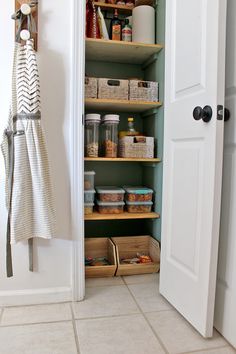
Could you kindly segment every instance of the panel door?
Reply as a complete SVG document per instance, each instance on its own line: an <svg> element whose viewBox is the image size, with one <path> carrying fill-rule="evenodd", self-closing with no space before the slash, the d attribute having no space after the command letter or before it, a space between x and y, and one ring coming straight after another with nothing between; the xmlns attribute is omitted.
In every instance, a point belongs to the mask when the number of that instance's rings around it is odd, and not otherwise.
<svg viewBox="0 0 236 354"><path fill-rule="evenodd" d="M212 337L216 278L220 212L223 150L223 137L224 125L222 114L217 120L217 105L224 105L225 42L226 11L226 0L166 0L166 40L165 105L164 155L162 237L162 244L160 292L204 337ZM202 109L209 105L212 109L212 118L209 111ZM196 106L202 107L197 111L193 119L193 111Z"/></svg>
<svg viewBox="0 0 236 354"><path fill-rule="evenodd" d="M236 16L236 4L235 0L228 0L227 18L226 73L226 95L225 106L229 109L231 116L229 121L225 122L224 162L223 175L222 207L219 252L218 275L217 284L215 314L215 326L232 345L236 348L236 122L235 118L236 112L236 24L235 20Z"/></svg>

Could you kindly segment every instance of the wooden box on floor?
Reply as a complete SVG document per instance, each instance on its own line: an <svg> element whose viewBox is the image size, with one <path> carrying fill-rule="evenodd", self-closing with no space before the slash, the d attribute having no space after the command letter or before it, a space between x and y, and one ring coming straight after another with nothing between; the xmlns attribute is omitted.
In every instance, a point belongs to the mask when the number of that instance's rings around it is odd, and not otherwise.
<svg viewBox="0 0 236 354"><path fill-rule="evenodd" d="M135 275L142 274L155 273L159 271L160 267L160 249L158 241L149 236L132 236L128 237L115 237L111 238L114 243L116 247L117 262L118 266L116 274L117 276L126 275ZM153 262L145 264L120 264L121 259L128 259L136 257L137 253L148 255L152 258Z"/></svg>
<svg viewBox="0 0 236 354"><path fill-rule="evenodd" d="M85 274L87 278L110 277L114 276L117 268L116 255L115 251L115 247L111 239L107 238L85 238L85 257L89 257L96 258L105 257L109 261L110 265L102 266L85 266Z"/></svg>

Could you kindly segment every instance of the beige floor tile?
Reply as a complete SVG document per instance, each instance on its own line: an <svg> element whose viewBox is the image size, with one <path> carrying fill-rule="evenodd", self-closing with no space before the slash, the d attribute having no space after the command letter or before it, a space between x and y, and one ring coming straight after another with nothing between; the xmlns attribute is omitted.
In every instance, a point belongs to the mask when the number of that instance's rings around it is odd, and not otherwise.
<svg viewBox="0 0 236 354"><path fill-rule="evenodd" d="M187 353L191 351L203 350L220 347L227 345L226 341L215 331L212 339L204 339L198 332L194 330L192 326L179 315L177 311L173 310L174 311L167 311L152 313L148 313L147 317L150 323L167 349L171 354L183 353Z"/></svg>
<svg viewBox="0 0 236 354"><path fill-rule="evenodd" d="M0 330L0 354L77 354L76 346L74 337L73 326L71 322L65 322L61 323L56 323L27 325L23 326L1 327Z"/></svg>
<svg viewBox="0 0 236 354"><path fill-rule="evenodd" d="M71 313L70 304L66 303L64 304L60 304L40 305L19 307L15 307L5 308L2 316L1 325L11 325L24 324L46 322L61 321L66 320L70 320L72 317Z"/></svg>
<svg viewBox="0 0 236 354"><path fill-rule="evenodd" d="M84 320L77 321L77 329L81 354L145 354L165 354L156 338L142 315L131 315L122 317Z"/></svg>
<svg viewBox="0 0 236 354"><path fill-rule="evenodd" d="M84 301L73 304L73 307L76 319L87 318L101 317L105 316L122 315L138 313L139 311L135 303L126 286L113 286L90 288L86 288L86 297Z"/></svg>
<svg viewBox="0 0 236 354"><path fill-rule="evenodd" d="M172 309L172 307L159 293L159 286L157 282L156 283L134 284L132 284L128 285L129 288L143 312L150 312L168 310Z"/></svg>
<svg viewBox="0 0 236 354"><path fill-rule="evenodd" d="M233 348L229 347L225 347L223 348L219 348L211 350L210 349L208 350L200 351L192 353L190 354L235 354L236 352Z"/></svg>
<svg viewBox="0 0 236 354"><path fill-rule="evenodd" d="M153 283L159 283L159 274L157 273L153 274L137 275L128 276L124 276L123 278L126 284L139 284L155 282Z"/></svg>
<svg viewBox="0 0 236 354"><path fill-rule="evenodd" d="M90 287L105 286L122 285L124 285L124 282L122 278L120 277L108 277L106 278L90 278L86 279L86 287Z"/></svg>

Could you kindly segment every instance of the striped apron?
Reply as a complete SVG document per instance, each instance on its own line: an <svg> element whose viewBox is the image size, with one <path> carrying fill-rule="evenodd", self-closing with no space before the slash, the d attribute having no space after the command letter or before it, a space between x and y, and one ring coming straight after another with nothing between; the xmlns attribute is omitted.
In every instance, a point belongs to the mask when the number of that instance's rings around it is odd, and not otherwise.
<svg viewBox="0 0 236 354"><path fill-rule="evenodd" d="M17 42L15 46L12 85L12 99L9 117L8 126L4 133L3 140L1 147L5 163L6 175L6 204L8 212L6 251L7 277L13 276L11 248L11 245L23 240L28 240L29 246L29 254L30 270L33 271L33 239L38 238L51 239L54 234L54 214L50 181L48 160L43 131L41 125L40 92L40 88L37 62L32 40L28 40L24 46Z"/></svg>

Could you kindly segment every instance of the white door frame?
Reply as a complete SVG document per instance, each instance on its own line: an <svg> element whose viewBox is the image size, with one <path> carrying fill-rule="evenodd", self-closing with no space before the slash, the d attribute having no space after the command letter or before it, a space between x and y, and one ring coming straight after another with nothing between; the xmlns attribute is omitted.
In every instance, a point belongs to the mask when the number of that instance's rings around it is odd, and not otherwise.
<svg viewBox="0 0 236 354"><path fill-rule="evenodd" d="M85 278L84 255L84 211L83 207L84 193L84 160L83 125L82 121L84 112L84 84L85 44L85 1L79 0L72 0L71 15L72 22L70 35L71 41L71 70L70 74L71 82L70 92L71 100L70 104L72 109L70 111L71 115L70 138L71 144L71 169L70 173L71 177L71 222L73 242L72 247L72 267L71 271L72 277L71 281L72 287L72 301L80 301L84 299L85 291Z"/></svg>

